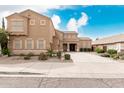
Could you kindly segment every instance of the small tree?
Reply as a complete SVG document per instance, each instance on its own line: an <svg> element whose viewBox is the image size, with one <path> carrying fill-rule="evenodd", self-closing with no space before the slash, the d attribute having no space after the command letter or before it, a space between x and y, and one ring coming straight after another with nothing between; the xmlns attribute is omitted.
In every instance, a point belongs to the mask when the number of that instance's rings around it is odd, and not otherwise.
<svg viewBox="0 0 124 93"><path fill-rule="evenodd" d="M0 29L0 45L3 52L3 49L7 49L8 40L7 36L9 35L2 29Z"/></svg>
<svg viewBox="0 0 124 93"><path fill-rule="evenodd" d="M5 30L5 22L3 17L2 20L2 29Z"/></svg>

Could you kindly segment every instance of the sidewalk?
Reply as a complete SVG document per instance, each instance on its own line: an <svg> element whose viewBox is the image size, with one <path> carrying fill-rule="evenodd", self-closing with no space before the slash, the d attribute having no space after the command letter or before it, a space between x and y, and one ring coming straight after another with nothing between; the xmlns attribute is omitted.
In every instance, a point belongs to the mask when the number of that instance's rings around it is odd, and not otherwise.
<svg viewBox="0 0 124 93"><path fill-rule="evenodd" d="M0 63L0 72L7 72L5 73L9 72L9 74L6 74L0 73L0 76L15 76L19 77L22 76L31 77L29 76L38 77L66 77L70 78L69 77L73 78L77 77L75 78L124 78L124 64L122 63L86 63L88 62L84 63L85 62L76 64L74 63L49 63L33 62L29 62L31 63L17 64L11 64L1 65ZM12 74L10 73L14 73L16 72L31 73L29 74L21 74L23 73L17 74ZM35 73L37 74L34 74Z"/></svg>

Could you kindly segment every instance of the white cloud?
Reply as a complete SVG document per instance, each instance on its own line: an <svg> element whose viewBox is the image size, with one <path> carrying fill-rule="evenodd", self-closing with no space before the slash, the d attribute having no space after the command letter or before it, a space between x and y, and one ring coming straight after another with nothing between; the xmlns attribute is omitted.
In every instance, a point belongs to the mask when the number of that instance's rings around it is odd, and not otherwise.
<svg viewBox="0 0 124 93"><path fill-rule="evenodd" d="M88 17L86 13L82 12L81 14L82 14L80 18L77 20L74 18L70 18L70 19L67 24L67 30L72 31L76 31L77 32L80 27L87 25L88 19Z"/></svg>
<svg viewBox="0 0 124 93"><path fill-rule="evenodd" d="M59 25L61 22L61 20L59 16L57 15L53 15L52 18L51 18L55 28L58 29L59 29Z"/></svg>
<svg viewBox="0 0 124 93"><path fill-rule="evenodd" d="M87 24L88 18L87 14L83 12L82 11L82 15L77 22L78 23L78 27L83 26L85 26Z"/></svg>
<svg viewBox="0 0 124 93"><path fill-rule="evenodd" d="M72 31L77 31L78 30L77 27L77 22L75 18L71 18L68 23L67 26L67 30Z"/></svg>

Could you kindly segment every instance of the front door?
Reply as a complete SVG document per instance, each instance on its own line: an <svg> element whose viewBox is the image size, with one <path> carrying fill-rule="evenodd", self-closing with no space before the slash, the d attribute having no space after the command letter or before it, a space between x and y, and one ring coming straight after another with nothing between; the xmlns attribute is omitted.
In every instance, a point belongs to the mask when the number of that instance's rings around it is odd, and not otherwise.
<svg viewBox="0 0 124 93"><path fill-rule="evenodd" d="M76 51L76 44L70 44L69 47L70 51Z"/></svg>

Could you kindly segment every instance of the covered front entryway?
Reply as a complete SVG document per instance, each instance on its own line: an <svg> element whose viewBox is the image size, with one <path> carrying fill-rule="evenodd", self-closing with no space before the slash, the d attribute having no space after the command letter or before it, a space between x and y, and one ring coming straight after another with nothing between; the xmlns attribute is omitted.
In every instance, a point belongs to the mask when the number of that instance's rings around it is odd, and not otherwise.
<svg viewBox="0 0 124 93"><path fill-rule="evenodd" d="M75 43L64 43L63 46L63 51L65 52L69 51L67 52L71 51L69 52L73 51L71 52L77 51L77 44Z"/></svg>

